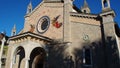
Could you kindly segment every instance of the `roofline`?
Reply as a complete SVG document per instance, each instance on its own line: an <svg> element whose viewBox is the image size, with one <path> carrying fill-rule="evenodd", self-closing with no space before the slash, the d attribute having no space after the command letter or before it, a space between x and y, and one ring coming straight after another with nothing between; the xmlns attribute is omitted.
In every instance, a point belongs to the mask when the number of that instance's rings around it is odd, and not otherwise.
<svg viewBox="0 0 120 68"><path fill-rule="evenodd" d="M114 18L116 15L114 11L112 10L108 10L110 11L105 11L100 13L100 16L112 15L113 15Z"/></svg>
<svg viewBox="0 0 120 68"><path fill-rule="evenodd" d="M63 2L61 3L65 2L62 0L60 1L46 1L48 2L44 1L42 2L46 3L58 3Z"/></svg>
<svg viewBox="0 0 120 68"><path fill-rule="evenodd" d="M26 32L24 33L10 37L9 40L13 40L19 38L27 36L31 36L36 38L44 40L49 42L53 40L49 38L44 36L33 33L29 32Z"/></svg>
<svg viewBox="0 0 120 68"><path fill-rule="evenodd" d="M31 13L25 15L24 17L28 17L36 11L39 7L40 6L45 2L43 1L35 7L32 11Z"/></svg>
<svg viewBox="0 0 120 68"><path fill-rule="evenodd" d="M97 18L98 16L98 14L92 14L86 13L82 13L70 12L70 16L78 17L82 17L91 18Z"/></svg>

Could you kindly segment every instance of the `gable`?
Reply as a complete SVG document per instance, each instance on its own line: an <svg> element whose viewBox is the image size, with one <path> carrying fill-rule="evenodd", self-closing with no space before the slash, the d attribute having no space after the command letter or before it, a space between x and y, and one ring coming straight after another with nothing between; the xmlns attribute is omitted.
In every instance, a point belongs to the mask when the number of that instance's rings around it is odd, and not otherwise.
<svg viewBox="0 0 120 68"><path fill-rule="evenodd" d="M59 39L63 37L62 33L63 31L63 3L53 3L55 4L51 3L42 3L36 7L33 11L33 12L25 16L25 19L24 32L31 31L31 30L35 33L41 35L55 39ZM45 17L47 21L48 19L50 20L46 22L50 22L45 24L40 23ZM43 27L44 25L46 27ZM41 28L45 28L43 29ZM45 29L45 31L43 30Z"/></svg>

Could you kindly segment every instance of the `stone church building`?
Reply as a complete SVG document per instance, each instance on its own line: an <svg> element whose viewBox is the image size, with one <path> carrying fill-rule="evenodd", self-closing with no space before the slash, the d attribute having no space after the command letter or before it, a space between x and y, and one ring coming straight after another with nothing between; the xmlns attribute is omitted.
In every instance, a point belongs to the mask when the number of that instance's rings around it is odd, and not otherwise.
<svg viewBox="0 0 120 68"><path fill-rule="evenodd" d="M120 47L119 44L118 37L116 33L116 29L117 29L114 19L115 15L114 11L111 9L109 0L101 0L102 8L102 9L101 13L97 14L92 14L90 9L86 0L84 0L84 4L81 9L77 8L73 3L73 0L44 0L34 9L33 10L32 5L31 3L28 5L27 12L25 16L24 28L18 33L20 34L16 34L16 29L15 25L12 31L12 35L9 39L9 45L7 57L6 64L5 68L119 68L119 52L120 52L118 48Z"/></svg>

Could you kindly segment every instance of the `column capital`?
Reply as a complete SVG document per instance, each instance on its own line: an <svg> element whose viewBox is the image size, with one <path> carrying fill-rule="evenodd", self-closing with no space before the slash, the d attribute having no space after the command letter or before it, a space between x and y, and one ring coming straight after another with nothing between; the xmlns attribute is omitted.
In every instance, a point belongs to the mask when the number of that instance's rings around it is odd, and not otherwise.
<svg viewBox="0 0 120 68"><path fill-rule="evenodd" d="M5 37L2 37L4 38L0 41L5 42L6 41Z"/></svg>
<svg viewBox="0 0 120 68"><path fill-rule="evenodd" d="M25 58L25 60L30 60L30 58Z"/></svg>

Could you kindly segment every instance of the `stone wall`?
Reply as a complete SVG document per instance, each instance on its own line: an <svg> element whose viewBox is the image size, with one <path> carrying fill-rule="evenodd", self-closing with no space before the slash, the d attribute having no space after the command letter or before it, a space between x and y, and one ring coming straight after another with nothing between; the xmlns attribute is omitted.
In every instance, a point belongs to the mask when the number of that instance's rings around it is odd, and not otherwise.
<svg viewBox="0 0 120 68"><path fill-rule="evenodd" d="M63 29L63 3L53 3L55 4L51 3L42 3L36 7L32 12L30 15L29 13L27 17L27 14L25 18L24 33L25 32L29 31L31 27L30 26L31 24L35 26L34 33L42 35L48 37L55 39L59 39L63 38L63 33L62 35ZM37 30L37 24L40 19L42 16L48 16L50 19L50 26L47 31L43 34L40 34ZM58 16L60 16L57 21L60 23L62 23L62 26L59 28L54 27L52 23L55 17L56 18Z"/></svg>

